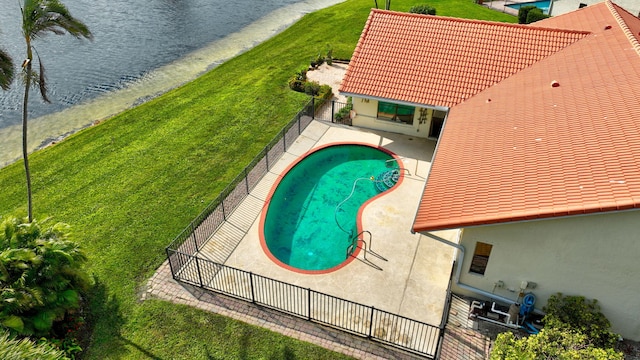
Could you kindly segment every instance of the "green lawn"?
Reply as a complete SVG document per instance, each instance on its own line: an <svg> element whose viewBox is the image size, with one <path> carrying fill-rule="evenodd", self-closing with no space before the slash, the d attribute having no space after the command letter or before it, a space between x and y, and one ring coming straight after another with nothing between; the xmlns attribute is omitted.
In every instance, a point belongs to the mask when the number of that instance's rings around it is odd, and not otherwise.
<svg viewBox="0 0 640 360"><path fill-rule="evenodd" d="M247 359L340 359L341 355L267 330L195 309L157 300L139 301L139 293L148 279L165 258L164 248L237 174L295 114L308 99L305 95L290 91L286 85L289 77L330 44L336 58L350 58L373 2L369 0L351 0L306 16L283 33L214 69L195 81L96 126L87 129L54 146L31 155L35 218L42 219L49 216L72 225L76 240L82 244L89 257L89 271L97 276L98 284L91 299L92 341L83 358L93 359L120 358ZM26 193L22 162L0 169L0 214L26 214ZM441 15L514 22L515 18L474 4L474 0L429 0ZM405 11L422 1L397 0L392 2L392 10Z"/></svg>

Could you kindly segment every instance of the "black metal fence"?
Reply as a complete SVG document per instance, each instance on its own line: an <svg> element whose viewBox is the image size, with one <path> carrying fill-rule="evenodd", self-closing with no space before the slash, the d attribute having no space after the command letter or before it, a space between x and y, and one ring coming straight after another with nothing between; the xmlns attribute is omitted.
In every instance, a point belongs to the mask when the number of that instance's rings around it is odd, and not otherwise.
<svg viewBox="0 0 640 360"><path fill-rule="evenodd" d="M210 291L221 293L277 310L285 313L330 326L380 342L417 353L430 358L435 358L442 341L443 324L439 327L326 294L234 268L209 260L198 257L197 253L214 233L227 219L271 167L292 144L313 119L315 110L319 105L312 99L222 192L219 196L178 235L166 249L173 278L178 281L197 286Z"/></svg>
<svg viewBox="0 0 640 360"><path fill-rule="evenodd" d="M173 250L190 255L196 254L208 239L238 206L289 147L294 143L296 139L312 121L314 116L314 102L312 98L303 108L271 141L217 197L189 224L172 242L167 248Z"/></svg>
<svg viewBox="0 0 640 360"><path fill-rule="evenodd" d="M211 291L231 296L292 315L339 329L434 359L440 346L442 328L432 325L337 297L242 270L167 248L167 253L174 279Z"/></svg>
<svg viewBox="0 0 640 360"><path fill-rule="evenodd" d="M342 124L352 126L352 121L350 113L353 107L351 102L344 103L333 100L329 101L331 102L326 101L322 106L315 106L319 110L316 117L320 120L326 121L330 121L333 123ZM316 102L324 100L319 99L315 99Z"/></svg>

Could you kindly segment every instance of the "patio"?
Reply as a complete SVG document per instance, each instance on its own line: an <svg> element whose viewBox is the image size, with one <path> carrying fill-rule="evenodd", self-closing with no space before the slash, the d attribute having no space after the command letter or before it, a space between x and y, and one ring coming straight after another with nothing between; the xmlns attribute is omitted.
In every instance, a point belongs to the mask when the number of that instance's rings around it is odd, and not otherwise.
<svg viewBox="0 0 640 360"><path fill-rule="evenodd" d="M418 203L417 194L421 193L429 168L435 142L401 135L342 127L314 121L264 177L244 201L201 249L199 256L236 268L285 282L377 308L434 325L440 324L453 257L453 248L412 233L410 229ZM272 262L263 251L259 237L259 217L274 181L289 164L311 149L325 144L343 142L358 142L382 146L403 158L403 166L412 175L406 174L403 182L394 190L372 202L363 213L363 228L372 232L372 249L389 261L384 261L370 255L366 258L382 269L381 271L363 261L364 252L359 253L358 260L332 273L320 275L308 275L289 271ZM456 231L448 231L437 235L455 241Z"/></svg>

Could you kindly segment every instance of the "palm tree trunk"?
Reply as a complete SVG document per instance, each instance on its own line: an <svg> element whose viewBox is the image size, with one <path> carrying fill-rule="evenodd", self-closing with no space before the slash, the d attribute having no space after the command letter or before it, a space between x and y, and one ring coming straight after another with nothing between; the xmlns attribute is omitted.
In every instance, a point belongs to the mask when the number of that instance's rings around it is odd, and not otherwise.
<svg viewBox="0 0 640 360"><path fill-rule="evenodd" d="M30 60L26 65L26 70L25 89L23 103L23 130L22 128L23 136L23 145L22 143L23 157L25 170L27 187L28 203L28 219L30 223L33 221L32 206L32 195L30 174L30 170L28 160L27 130L28 105L29 91L31 84L31 73L32 65Z"/></svg>

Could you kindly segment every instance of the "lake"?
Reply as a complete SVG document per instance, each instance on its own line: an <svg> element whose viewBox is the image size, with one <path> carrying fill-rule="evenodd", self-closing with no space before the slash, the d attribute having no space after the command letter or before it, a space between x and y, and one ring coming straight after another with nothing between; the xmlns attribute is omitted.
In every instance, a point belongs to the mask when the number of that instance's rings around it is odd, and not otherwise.
<svg viewBox="0 0 640 360"><path fill-rule="evenodd" d="M46 69L51 104L44 104L37 90L31 92L29 107L29 147L31 151L64 137L99 120L104 119L189 81L226 60L245 51L285 29L305 14L345 0L236 0L232 1L210 0L158 0L136 1L114 0L65 0L65 4L73 16L85 23L93 33L94 41L79 40L69 35L59 36L51 34L33 41ZM23 86L17 78L9 91L0 91L0 166L6 165L21 157L21 130ZM21 32L19 0L0 0L2 8L0 12L0 46L12 56L18 66L25 56L25 45Z"/></svg>

